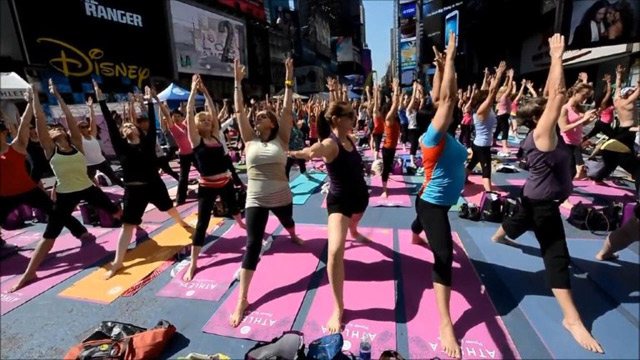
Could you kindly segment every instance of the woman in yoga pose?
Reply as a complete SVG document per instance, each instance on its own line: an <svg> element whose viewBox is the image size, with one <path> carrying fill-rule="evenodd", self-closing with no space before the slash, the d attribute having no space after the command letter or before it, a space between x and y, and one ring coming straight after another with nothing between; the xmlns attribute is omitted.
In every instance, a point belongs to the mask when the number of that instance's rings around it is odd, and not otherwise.
<svg viewBox="0 0 640 360"><path fill-rule="evenodd" d="M562 110L558 122L564 141L570 148L572 155L570 161L572 168L572 174L575 179L583 179L587 176L582 155L583 131L583 125L596 119L600 110L592 109L585 112L582 108L582 104L593 94L593 87L589 84L580 82L569 89L569 100Z"/></svg>
<svg viewBox="0 0 640 360"><path fill-rule="evenodd" d="M290 156L300 159L310 160L314 158L322 158L325 162L330 181L329 192L327 196L328 228L328 239L329 243L327 271L334 298L334 311L327 324L328 333L337 333L341 331L341 322L344 309L343 293L344 277L344 254L347 229L356 241L365 242L371 241L358 232L358 223L362 218L369 202L368 188L364 179L363 162L352 138L349 134L354 124L354 114L352 106L347 101L340 101L335 93L336 89L331 89L331 96L332 100L327 110L318 117L318 134L321 141L310 147L299 151L290 152Z"/></svg>
<svg viewBox="0 0 640 360"><path fill-rule="evenodd" d="M453 120L453 112L457 102L457 88L454 61L456 50L456 35L451 31L445 57L434 48L437 57L442 62L434 78L434 93L438 94L437 110L425 133L419 138L422 150L425 179L416 201L416 209L417 215L411 226L413 237L413 243L420 244L428 243L434 255L433 282L440 319L440 337L443 350L450 358L461 358L461 350L455 334L449 308L451 288L453 253L453 242L448 214L450 207L457 203L460 193L464 187L465 175L464 163L467 157L467 150L447 132ZM424 230L427 240L420 239L420 235Z"/></svg>
<svg viewBox="0 0 640 360"><path fill-rule="evenodd" d="M145 90L148 107L149 130L145 133L131 122L123 123L120 130L111 115L98 84L94 81L94 90L109 131L111 142L122 166L125 189L122 220L123 224L115 257L110 269L104 276L108 279L114 275L122 268L125 255L135 228L141 224L143 215L148 204L151 203L156 206L158 210L166 212L189 232L194 230L181 217L170 198L167 189L158 172L157 165L155 161L156 123L152 97L159 103L156 94L147 87ZM137 122L138 119L130 119Z"/></svg>
<svg viewBox="0 0 640 360"><path fill-rule="evenodd" d="M186 121L188 137L192 147L195 160L200 173L198 192L198 220L195 233L192 240L191 258L190 267L183 277L183 281L191 281L197 269L197 262L206 234L210 221L216 198L220 196L241 229L245 227L235 195L235 190L231 173L229 169L219 127L219 123L214 104L199 75L194 75L192 79L191 91L187 105ZM208 110L194 114L195 98L199 90L205 95ZM169 112L163 105L162 112Z"/></svg>
<svg viewBox="0 0 640 360"><path fill-rule="evenodd" d="M302 240L296 236L293 216L293 196L285 173L286 157L285 150L288 146L292 123L292 108L294 68L292 58L285 61L286 73L283 113L279 116L270 110L260 110L255 117L255 131L251 127L245 109L241 83L245 75L245 69L236 58L234 62L235 90L235 107L242 138L246 145L246 156L248 183L245 211L247 231L247 244L239 276L240 280L237 305L230 319L230 325L236 327L241 323L245 309L249 305L248 298L249 287L258 262L262 246L262 242L270 211L274 213L291 237L292 241L302 245Z"/></svg>
<svg viewBox="0 0 640 360"><path fill-rule="evenodd" d="M382 106L381 115L384 119L384 130L385 138L382 150L383 169L382 174L382 192L381 196L384 198L388 198L387 182L392 171L397 144L400 136L400 124L398 120L398 109L400 100L401 92L399 84L399 79L395 78L393 82L393 93L391 102L387 102Z"/></svg>
<svg viewBox="0 0 640 360"><path fill-rule="evenodd" d="M571 294L569 268L570 259L566 241L563 223L559 208L560 204L569 197L573 189L570 162L572 154L559 132L557 125L562 112L566 112L564 105L566 101L564 75L562 61L565 43L563 36L556 34L549 40L551 63L545 92L549 94L548 101L544 99L531 99L520 107L518 115L532 129L523 142L522 148L530 168L528 177L522 191L521 206L518 213L504 221L492 238L494 242L517 246L514 240L527 231L532 229L540 245L548 283L562 310L564 316L562 323L580 345L586 349L594 352L603 353L602 348L584 326Z"/></svg>
<svg viewBox="0 0 640 360"><path fill-rule="evenodd" d="M64 226L69 223L72 213L82 199L93 206L103 209L116 217L121 217L121 210L97 187L92 183L87 174L87 161L84 155L82 136L75 119L50 78L49 83L50 93L56 98L66 118L69 134L66 133L61 125L47 126L45 122L45 114L36 96L34 96L34 106L36 113L36 126L41 145L55 175L57 185L56 190L57 194L55 203L44 233L43 238L37 246L26 270L18 283L14 286L13 291L20 288L34 277L37 269L52 248L55 240L60 234ZM88 240L94 238L91 236L85 236Z"/></svg>

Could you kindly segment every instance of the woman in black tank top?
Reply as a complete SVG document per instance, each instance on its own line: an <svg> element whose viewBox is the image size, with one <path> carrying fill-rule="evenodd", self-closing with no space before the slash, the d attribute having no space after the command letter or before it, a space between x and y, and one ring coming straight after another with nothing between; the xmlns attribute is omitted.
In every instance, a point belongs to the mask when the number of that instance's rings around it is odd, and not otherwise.
<svg viewBox="0 0 640 360"><path fill-rule="evenodd" d="M366 209L369 198L368 189L365 181L362 160L348 132L354 125L354 115L352 107L347 101L332 101L324 114L320 114L317 121L317 132L321 141L308 148L290 153L291 157L309 160L313 158L322 158L326 164L330 180L330 189L327 197L328 225L328 263L327 268L329 280L332 288L343 288L345 274L343 261L347 232L348 228L352 238L360 242L370 242L370 240L358 232L358 224ZM334 293L334 311L327 323L328 333L338 333L341 329L341 323L344 307L342 292ZM335 93L338 89L331 87L331 93L332 100L338 97Z"/></svg>

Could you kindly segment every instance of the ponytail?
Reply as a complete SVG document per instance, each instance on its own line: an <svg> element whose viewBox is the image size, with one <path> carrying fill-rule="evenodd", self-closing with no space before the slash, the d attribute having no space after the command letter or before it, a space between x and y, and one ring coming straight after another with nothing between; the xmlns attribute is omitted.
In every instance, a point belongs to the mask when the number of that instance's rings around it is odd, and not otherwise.
<svg viewBox="0 0 640 360"><path fill-rule="evenodd" d="M325 116L325 110L321 111L316 119L316 129L319 140L321 141L329 137L331 132L330 119Z"/></svg>

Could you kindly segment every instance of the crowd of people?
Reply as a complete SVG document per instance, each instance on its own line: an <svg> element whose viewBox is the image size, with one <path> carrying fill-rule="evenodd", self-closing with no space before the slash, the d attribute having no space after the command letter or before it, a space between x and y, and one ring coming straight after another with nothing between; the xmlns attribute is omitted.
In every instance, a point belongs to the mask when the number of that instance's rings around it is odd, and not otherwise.
<svg viewBox="0 0 640 360"><path fill-rule="evenodd" d="M154 90L146 87L144 96L133 97L123 116L110 110L98 84L94 82L95 99L104 117L122 172L118 177L100 151L92 99L88 101L89 117L78 123L51 81L48 88L63 110L67 126L46 124L43 107L31 91L26 98L28 104L17 130L0 125L0 220L23 203L43 210L50 218L26 270L12 290L16 291L35 278L36 271L64 227L83 242L96 239L71 214L82 200L123 221L119 241L107 278L119 272L133 234L149 202L169 215L192 234L191 262L183 280L190 281L197 271L197 260L203 245L216 198L220 197L238 226L246 230L247 244L240 273L237 305L228 324L238 326L249 303L250 284L258 265L269 213L274 213L295 244L305 244L296 234L289 172L294 163L306 174L306 161L320 159L329 176L328 211L328 274L335 309L327 323L329 333L341 332L344 305L344 255L347 233L363 244L371 241L357 230L369 203L369 192L361 149L372 149L373 160L380 162L384 198L398 146L409 147L410 166L425 178L415 202L416 218L410 225L414 244L428 244L434 255L433 281L440 318L440 338L446 354L457 359L462 355L449 309L452 278L453 245L448 210L456 204L475 167L480 164L483 190L492 191L492 146L500 146L499 157L511 156L508 141L520 143L520 156L529 165L528 176L522 191L520 212L504 221L491 240L511 245L527 230L533 230L540 244L548 283L564 314L563 324L583 348L600 353L604 351L584 326L572 298L569 277L569 254L559 208L572 192L573 180L587 177L582 154L594 136L605 135L610 141L597 143L592 156L600 155L604 166L591 178L600 183L620 165L637 180L640 175L640 162L634 150L638 128L636 102L640 94L640 86L622 88L624 69L618 66L614 93L610 76L605 76L605 93L596 96L595 107L587 106L594 93L585 73L571 87L566 87L563 67L564 37L556 35L549 40L551 63L545 88L536 92L533 83L523 79L518 90L514 72L502 61L493 73L485 69L483 82L458 89L455 66L456 40L452 32L444 54L434 48L436 69L430 92L418 81L404 94L396 78L388 90L377 84L365 89L362 100L348 100L347 90L336 79L328 78L329 100L313 97L307 102L293 99L294 61L287 58L284 96L246 104L242 86L245 70L237 59L234 64L234 104L224 102L220 111L198 75L193 75L188 103L175 110L158 100ZM639 210L636 206L634 220L610 235L596 258L606 260L638 237ZM185 222L176 208L186 200L192 164L200 174L197 181L198 219L195 229ZM179 174L174 172L157 141L155 104L159 107L160 127L171 135L179 148ZM247 170L247 185L240 180L229 152L226 135L229 129L237 129L240 135L235 145ZM97 170L106 175L114 185L125 188L122 206L112 201L94 180ZM41 186L41 178L50 166L56 180L54 201ZM175 204L159 174L159 168L179 181ZM246 187L246 203L238 203L236 190ZM196 111L196 95L204 95L205 107ZM584 125L597 120L591 132L584 136Z"/></svg>

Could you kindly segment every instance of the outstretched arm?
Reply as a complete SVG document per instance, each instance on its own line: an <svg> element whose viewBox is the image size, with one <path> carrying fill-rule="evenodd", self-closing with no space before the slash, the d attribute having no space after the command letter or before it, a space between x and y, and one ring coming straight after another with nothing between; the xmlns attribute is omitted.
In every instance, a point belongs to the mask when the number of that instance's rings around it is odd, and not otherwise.
<svg viewBox="0 0 640 360"><path fill-rule="evenodd" d="M33 99L33 108L35 112L36 120L36 128L38 136L39 141L45 153L46 158L49 159L52 157L55 149L55 144L51 138L49 134L48 129L46 123L46 116L42 107L39 100L38 94L34 94Z"/></svg>
<svg viewBox="0 0 640 360"><path fill-rule="evenodd" d="M199 75L195 74L192 78L191 91L188 97L186 118L187 128L188 137L191 144L192 148L194 148L200 143L201 139L195 123L195 99L197 95L198 90L201 86L200 82L201 80Z"/></svg>
<svg viewBox="0 0 640 360"><path fill-rule="evenodd" d="M322 158L329 162L333 161L338 154L338 147L333 140L329 139L324 139L323 141L317 142L313 145L304 149L297 151L291 151L289 154L290 157L300 159L310 160L316 158Z"/></svg>
<svg viewBox="0 0 640 360"><path fill-rule="evenodd" d="M447 47L442 78L442 83L440 84L441 92L440 105L437 110L432 121L431 126L440 134L444 134L448 129L453 120L453 111L456 103L457 93L457 89L455 67L454 63L456 51L456 35L451 31L449 35L449 42Z"/></svg>
<svg viewBox="0 0 640 360"><path fill-rule="evenodd" d="M506 69L506 64L503 60L498 66L495 78L494 77L492 81L489 90L489 94L483 103L479 107L477 111L478 117L480 120L484 120L488 115L495 100L497 93L499 85L500 79L504 73Z"/></svg>
<svg viewBox="0 0 640 360"><path fill-rule="evenodd" d="M399 79L395 78L393 81L393 87L392 104L390 109L386 115L385 121L388 125L392 125L396 119L400 100L400 90Z"/></svg>
<svg viewBox="0 0 640 360"><path fill-rule="evenodd" d="M93 104L93 98L89 97L86 103L89 109L89 123L90 135L94 138L96 138L98 133L97 124L95 120L95 116Z"/></svg>
<svg viewBox="0 0 640 360"><path fill-rule="evenodd" d="M600 105L600 109L602 110L606 109L607 105L607 104L611 98L612 89L611 82L611 77L609 74L605 74L604 80L605 82L605 95Z"/></svg>
<svg viewBox="0 0 640 360"><path fill-rule="evenodd" d="M11 145L15 150L21 153L25 153L28 145L30 128L30 123L33 116L33 104L32 106L33 90L31 86L25 93L25 99L27 102L27 106L21 118L20 123L17 134Z"/></svg>
<svg viewBox="0 0 640 360"><path fill-rule="evenodd" d="M538 97L538 95L533 85L534 85L532 81L527 81L526 83L526 87L533 97Z"/></svg>
<svg viewBox="0 0 640 360"><path fill-rule="evenodd" d="M283 103L283 109L282 114L278 117L279 131L278 135L280 139L285 146L288 146L293 122L293 112L292 108L293 94L293 85L294 67L292 58L287 58L285 62L286 73L285 88Z"/></svg>
<svg viewBox="0 0 640 360"><path fill-rule="evenodd" d="M255 134L248 119L247 114L244 110L245 108L241 85L242 80L245 74L245 67L241 65L239 60L237 57L234 61L234 75L235 79L234 96L234 106L238 120L240 133L243 140L246 144L247 143L255 139Z"/></svg>
<svg viewBox="0 0 640 360"><path fill-rule="evenodd" d="M435 58L434 62L436 66L436 70L433 81L433 86L431 95L434 108L437 108L439 101L440 95L440 91L442 80L443 73L445 62L445 58L443 54L439 52L435 46L433 46L433 50L435 54Z"/></svg>
<svg viewBox="0 0 640 360"><path fill-rule="evenodd" d="M622 76L625 69L622 65L618 65L616 68L616 76L615 91L614 100L620 98L621 92L622 80Z"/></svg>
<svg viewBox="0 0 640 360"><path fill-rule="evenodd" d="M415 111L414 108L418 95L418 90L419 86L417 81L413 83L413 86L411 98L409 103L407 107L407 113L411 112L412 113Z"/></svg>
<svg viewBox="0 0 640 360"><path fill-rule="evenodd" d="M99 86L95 80L93 80L94 91L96 95L96 98L100 106L108 130L111 143L113 145L114 149L118 155L126 148L126 141L122 138L117 125L111 114L111 112L106 104L103 94Z"/></svg>
<svg viewBox="0 0 640 360"><path fill-rule="evenodd" d="M72 145L77 148L81 153L83 150L82 135L78 127L77 122L75 118L59 93L55 85L51 79L49 79L49 87L50 93L54 95L60 106L65 116L68 128L70 133L70 137Z"/></svg>

